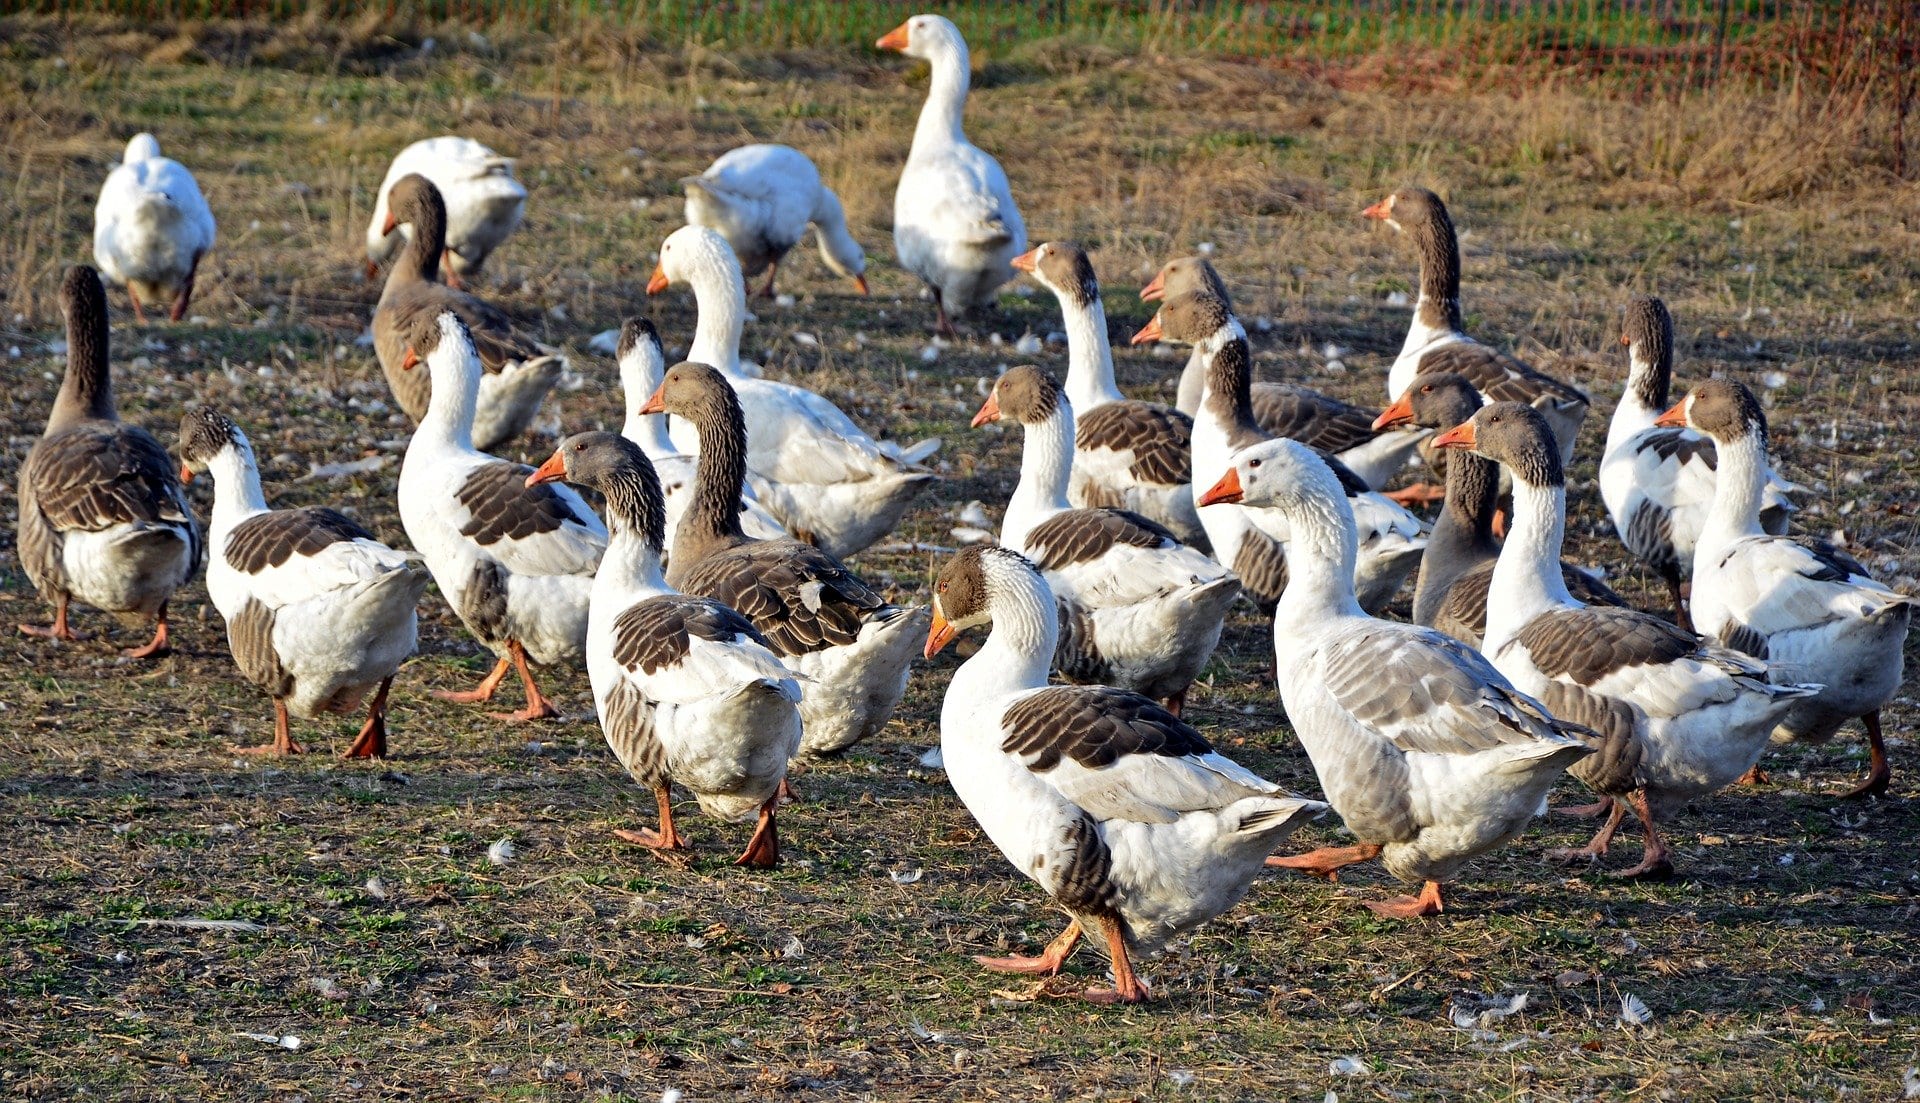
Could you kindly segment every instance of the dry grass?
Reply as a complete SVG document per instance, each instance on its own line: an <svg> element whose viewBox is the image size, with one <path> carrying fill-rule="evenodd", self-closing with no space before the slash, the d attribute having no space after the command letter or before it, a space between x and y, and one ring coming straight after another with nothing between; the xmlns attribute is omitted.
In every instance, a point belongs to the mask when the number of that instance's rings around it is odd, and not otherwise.
<svg viewBox="0 0 1920 1103"><path fill-rule="evenodd" d="M949 657L923 670L898 721L875 743L809 774L784 830L790 861L766 876L725 866L742 833L695 820L696 860L672 866L610 840L650 808L604 753L578 672L555 678L571 720L528 733L426 698L477 677L482 660L435 597L425 604L422 649L396 690L396 760L382 767L236 761L224 748L261 738L268 711L232 674L218 622L196 587L182 604L181 653L149 668L122 665L100 644L66 650L0 637L0 1096L10 1099L648 1098L678 1086L692 1099L1273 1098L1897 1098L1916 1052L1914 777L1901 747L1893 800L1841 808L1826 794L1861 768L1855 743L1775 756L1776 788L1718 795L1674 827L1685 879L1633 886L1545 865L1537 854L1582 833L1557 821L1469 871L1452 916L1416 927L1375 920L1352 902L1386 887L1370 872L1349 888L1264 877L1245 905L1148 970L1160 997L1148 1008L1098 1013L977 972L967 955L1036 945L1057 923L916 755L933 741ZM115 328L122 411L169 440L185 403L223 405L254 433L277 502L345 504L393 540L396 461L355 481L296 481L309 464L390 455L403 435L361 334L376 293L354 275L366 211L386 160L406 140L456 129L518 155L535 198L489 292L525 322L573 345L639 311L685 341L691 302L640 294L654 246L679 220L674 180L749 138L788 141L816 155L874 256L874 299L846 299L809 254L784 279L796 306L759 305L746 351L900 439L944 433L949 477L901 536L944 543L956 505L1004 499L1016 461L1011 434L965 430L982 379L1013 359L1003 340L1060 328L1050 299L1009 295L976 337L923 362L925 308L887 258L886 212L923 85L895 60L844 52L658 51L637 38L472 40L443 27L209 24L168 28L12 19L0 24L0 275L5 481L42 423L60 367L52 293L60 266L88 257L92 194L129 134L150 128L201 177L224 235L195 307L211 324ZM1412 54L1306 71L1043 42L981 55L971 132L1005 161L1035 232L1094 244L1116 332L1148 317L1129 291L1164 256L1210 240L1253 328L1261 369L1374 403L1406 318L1384 298L1412 282L1408 254L1355 216L1386 187L1417 178L1451 195L1466 244L1470 326L1592 386L1607 407L1620 381L1617 311L1630 291L1658 290L1675 309L1688 376L1716 370L1769 384L1785 466L1810 488L1808 528L1838 529L1901 587L1917 589L1913 490L1915 193L1785 95L1602 100L1551 82L1504 93L1447 84L1445 66ZM1196 719L1237 758L1298 789L1316 788L1261 676L1267 628L1243 615L1197 696ZM611 364L582 355L589 386L556 402L547 433L618 422ZM1591 486L1596 424L1575 474L1574 554L1618 564ZM925 594L930 556L865 554L856 565L906 599ZM1172 360L1126 351L1118 370L1135 394L1170 396ZM1530 992L1521 1016L1463 1029L1450 1008ZM222 935L127 922L188 916L251 919L266 931ZM10 620L41 615L8 550L0 604ZM1623 992L1655 1009L1650 1030L1616 1024ZM1889 721L1903 743L1917 713L1907 695ZM503 868L484 855L502 837L519 851ZM241 1034L299 1035L292 1052ZM1364 1076L1329 1072L1345 1056L1364 1059Z"/></svg>

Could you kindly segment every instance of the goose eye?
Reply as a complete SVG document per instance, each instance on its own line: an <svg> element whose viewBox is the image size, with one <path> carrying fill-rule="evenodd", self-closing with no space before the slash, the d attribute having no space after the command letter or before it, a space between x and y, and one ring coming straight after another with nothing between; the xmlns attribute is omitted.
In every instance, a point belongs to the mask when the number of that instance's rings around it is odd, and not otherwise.
<svg viewBox="0 0 1920 1103"><path fill-rule="evenodd" d="M1249 466L1251 468L1258 468L1262 465L1263 460L1257 458L1250 461Z"/></svg>
<svg viewBox="0 0 1920 1103"><path fill-rule="evenodd" d="M1422 387L1421 393L1425 394L1429 394L1433 393L1433 386L1430 384Z"/></svg>
<svg viewBox="0 0 1920 1103"><path fill-rule="evenodd" d="M936 592L941 593L945 593L948 588L948 582L942 581L936 585Z"/></svg>

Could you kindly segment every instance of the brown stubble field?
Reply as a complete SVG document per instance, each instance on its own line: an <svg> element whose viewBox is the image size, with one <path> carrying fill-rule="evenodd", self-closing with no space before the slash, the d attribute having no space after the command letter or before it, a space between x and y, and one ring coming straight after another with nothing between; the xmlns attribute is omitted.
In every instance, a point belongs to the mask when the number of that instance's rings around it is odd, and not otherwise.
<svg viewBox="0 0 1920 1103"><path fill-rule="evenodd" d="M667 863L609 834L652 813L601 743L583 671L551 676L566 722L515 729L425 696L473 681L486 664L434 593L422 605L422 650L396 684L392 761L238 760L228 747L262 739L271 711L232 671L220 623L196 585L176 603L179 651L153 665L126 665L101 642L65 649L0 635L0 1094L7 1099L661 1098L1112 1099L1901 1098L1920 1064L1912 694L1890 712L1897 775L1887 801L1842 805L1830 797L1865 767L1856 741L1771 756L1775 786L1716 795L1672 827L1681 878L1633 885L1543 862L1545 847L1583 842L1586 825L1551 820L1471 870L1441 920L1379 921L1354 903L1390 887L1368 870L1337 886L1267 875L1242 906L1145 970L1157 999L1141 1009L1096 1010L975 969L969 955L1032 948L1060 924L917 757L932 744L951 655L925 666L885 735L798 780L805 801L782 813L786 863L769 874L729 866L746 832L690 817L693 859ZM272 501L347 506L386 539L404 542L392 498L404 438L363 332L378 290L356 274L367 213L386 161L406 141L452 130L516 155L533 193L525 226L494 260L486 290L526 324L571 347L587 385L559 398L521 457L538 461L557 433L619 424L613 365L584 344L631 312L654 316L673 347L691 335L691 296L641 294L659 240L679 223L678 179L746 140L782 140L814 154L869 250L874 297L850 298L809 252L781 277L794 306L756 302L744 352L898 440L941 434L946 476L897 537L947 546L959 506L1003 501L1018 463L1015 434L965 425L1017 336L1061 328L1051 296L1014 289L969 338L923 361L929 310L889 259L890 196L925 82L891 55L667 47L607 33L543 36L422 26L75 23L0 19L0 368L6 486L42 424L62 367L55 293L61 265L90 260L91 201L128 136L146 128L200 177L222 227L190 324L134 326L117 291L113 336L121 412L169 442L187 404L224 407L254 436ZM1006 164L1035 239L1074 236L1094 248L1116 344L1151 316L1132 294L1160 260L1210 241L1252 330L1261 371L1376 404L1407 317L1387 296L1412 289L1412 256L1357 211L1400 182L1423 181L1448 196L1462 230L1469 328L1591 388L1598 399L1573 479L1572 551L1632 595L1658 600L1613 542L1591 479L1623 371L1618 314L1629 293L1658 291L1677 316L1684 378L1722 370L1766 388L1784 469L1806 486L1804 527L1843 535L1890 582L1915 590L1916 193L1792 94L1601 97L1570 81L1477 81L1424 54L1308 69L1043 42L977 49L970 133ZM1241 611L1190 716L1235 758L1304 792L1316 786L1265 679L1268 627ZM924 600L937 552L866 552L855 566L904 600ZM1118 370L1131 393L1170 400L1176 359L1122 350ZM8 623L44 616L8 547L0 545L0 613ZM311 465L384 458L373 474L303 480ZM296 733L337 748L358 723L345 719ZM261 930L194 930L165 921L243 919ZM1627 993L1652 1009L1649 1026L1618 1022ZM1524 992L1517 1015L1473 1016ZM1033 358L1064 371L1061 347Z"/></svg>

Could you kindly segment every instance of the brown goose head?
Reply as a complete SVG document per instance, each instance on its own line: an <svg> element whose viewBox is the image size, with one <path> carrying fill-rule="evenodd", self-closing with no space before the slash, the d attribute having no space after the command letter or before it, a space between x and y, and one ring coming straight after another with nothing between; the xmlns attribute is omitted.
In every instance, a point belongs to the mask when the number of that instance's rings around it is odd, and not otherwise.
<svg viewBox="0 0 1920 1103"><path fill-rule="evenodd" d="M1132 344L1137 345L1153 341L1165 341L1189 345L1199 344L1228 324L1232 317L1230 309L1225 301L1206 290L1197 290L1166 301L1148 324L1130 340Z"/></svg>
<svg viewBox="0 0 1920 1103"><path fill-rule="evenodd" d="M1037 424L1045 421L1056 413L1062 400L1060 384L1052 375L1035 366L1021 365L1010 369L996 382L983 406L973 419L972 426L977 427L1004 417L1023 425Z"/></svg>
<svg viewBox="0 0 1920 1103"><path fill-rule="evenodd" d="M1655 422L1661 426L1688 426L1711 437L1717 442L1730 442L1756 433L1764 444L1768 433L1767 421L1764 410L1751 390L1740 382L1729 379L1709 379L1694 386L1691 391Z"/></svg>
<svg viewBox="0 0 1920 1103"><path fill-rule="evenodd" d="M1483 407L1469 419L1433 440L1436 447L1465 449L1501 464L1509 469L1517 481L1533 486L1564 486L1564 475L1557 442L1543 415L1529 405L1513 402L1500 402Z"/></svg>
<svg viewBox="0 0 1920 1103"><path fill-rule="evenodd" d="M1400 398L1375 420L1372 427L1377 430L1410 424L1433 429L1450 429L1470 419L1482 404L1482 396L1464 376L1449 372L1434 372L1418 375Z"/></svg>
<svg viewBox="0 0 1920 1103"><path fill-rule="evenodd" d="M1036 280L1062 300L1084 307L1099 299L1100 294L1098 280L1085 250L1076 243L1068 241L1054 241L1044 243L1011 261L1014 268L1033 274Z"/></svg>
<svg viewBox="0 0 1920 1103"><path fill-rule="evenodd" d="M1164 264L1149 284L1142 288L1139 297L1143 302L1174 298L1199 290L1209 291L1228 304L1230 309L1231 299L1224 282L1206 257L1197 254L1176 258Z"/></svg>
<svg viewBox="0 0 1920 1103"><path fill-rule="evenodd" d="M179 480L188 484L196 474L206 471L211 461L228 447L247 447L247 439L234 421L219 411L209 407L201 407L187 411L180 423L177 449L180 461Z"/></svg>
<svg viewBox="0 0 1920 1103"><path fill-rule="evenodd" d="M991 622L991 598L996 578L1019 572L1037 573L1031 562L1017 552L991 545L975 545L962 550L949 560L935 580L932 621L923 655L930 660L963 630Z"/></svg>

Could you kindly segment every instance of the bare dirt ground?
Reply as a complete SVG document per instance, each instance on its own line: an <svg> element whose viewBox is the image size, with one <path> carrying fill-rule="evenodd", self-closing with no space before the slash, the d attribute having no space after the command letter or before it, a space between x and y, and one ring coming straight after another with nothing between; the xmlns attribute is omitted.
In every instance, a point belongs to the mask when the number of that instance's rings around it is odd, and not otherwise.
<svg viewBox="0 0 1920 1103"><path fill-rule="evenodd" d="M880 738L798 780L806 800L782 813L786 863L770 874L730 867L745 832L690 817L693 859L668 863L610 836L652 809L603 748L582 671L551 674L566 721L513 728L426 695L472 682L487 664L433 592L422 606L422 648L394 689L394 759L379 765L236 759L229 746L261 741L271 711L232 671L221 624L196 584L176 601L179 651L155 664L126 664L103 641L66 648L0 634L0 1094L9 1099L661 1098L924 1099L1895 1099L1920 1093L1919 896L1911 689L1888 715L1897 775L1887 800L1841 804L1831 796L1865 768L1857 740L1770 755L1775 785L1717 794L1672 826L1680 878L1639 885L1545 863L1543 849L1584 841L1585 825L1552 820L1469 870L1442 919L1382 922L1355 904L1389 888L1370 870L1336 886L1266 875L1240 907L1146 969L1157 998L1142 1008L1098 1011L977 970L969 955L1031 949L1061 923L978 830L938 773L922 769L953 654L918 669L907 705ZM899 440L942 434L944 475L897 537L948 546L957 509L977 499L997 514L1018 463L1015 434L965 428L986 379L1023 359L1064 371L1063 347L1016 357L1013 341L1061 328L1051 295L1014 285L965 342L932 349L916 287L890 263L889 201L925 82L895 56L661 48L612 36L474 38L447 28L66 23L0 20L0 414L5 485L41 427L64 363L54 293L62 265L89 260L92 197L129 135L146 129L198 174L222 226L190 324L135 326L115 293L114 355L122 414L171 442L183 407L216 404L253 434L273 501L340 505L400 544L393 488L406 432L362 336L378 289L357 276L366 217L387 159L411 139L460 131L517 156L532 193L526 225L495 259L485 290L526 324L571 347L587 385L558 398L521 456L538 461L558 433L619 424L615 370L585 342L630 313L654 316L673 347L691 335L690 295L643 296L657 242L680 221L677 179L745 140L787 141L815 155L872 257L873 298L853 298L806 254L781 277L793 305L756 302L745 353ZM1261 371L1376 404L1405 327L1412 255L1357 212L1393 186L1416 180L1448 194L1464 234L1468 328L1592 389L1597 399L1573 478L1572 552L1657 608L1650 578L1625 563L1593 489L1593 465L1623 373L1618 313L1630 293L1658 291L1677 316L1683 379L1724 371L1767 394L1783 469L1808 488L1801 525L1842 536L1891 583L1915 590L1915 193L1782 97L1742 93L1635 101L1554 83L1483 87L1431 57L1368 59L1322 71L1044 43L977 51L970 133L1006 164L1036 240L1072 236L1094 248L1116 344L1151 316L1132 293L1161 260L1210 242L1252 331ZM1303 792L1317 787L1265 678L1269 628L1243 609L1196 695L1191 718L1235 758ZM923 600L940 554L867 552L855 566L903 600ZM1176 358L1120 351L1128 391L1170 401ZM8 546L0 549L0 621L44 617ZM377 471L306 479L313 466L372 458ZM185 930L181 918L245 919L258 931ZM299 731L337 750L357 720ZM1622 1025L1626 995L1651 1009L1648 1025ZM1338 837L1332 822L1301 832L1303 845Z"/></svg>

